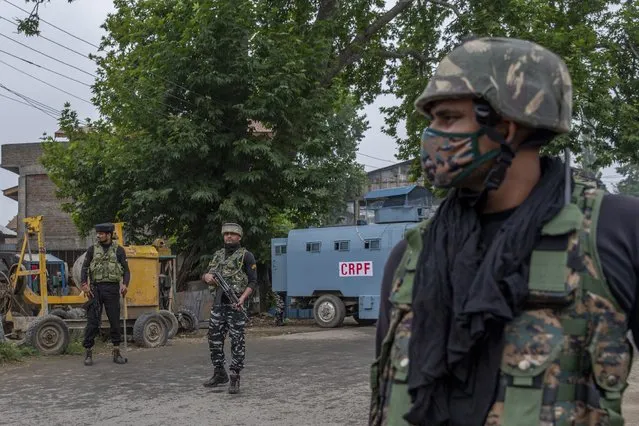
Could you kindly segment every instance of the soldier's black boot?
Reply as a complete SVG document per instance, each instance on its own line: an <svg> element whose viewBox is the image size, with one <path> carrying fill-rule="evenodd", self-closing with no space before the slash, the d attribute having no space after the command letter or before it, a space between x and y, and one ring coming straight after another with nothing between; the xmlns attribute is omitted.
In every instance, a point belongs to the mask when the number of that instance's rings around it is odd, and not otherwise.
<svg viewBox="0 0 639 426"><path fill-rule="evenodd" d="M127 362L126 361L122 356L119 349L117 347L113 349L113 362L119 364L124 364Z"/></svg>
<svg viewBox="0 0 639 426"><path fill-rule="evenodd" d="M239 393L240 387L240 377L239 372L233 372L232 370L230 377L230 384L228 392L231 394L235 394Z"/></svg>
<svg viewBox="0 0 639 426"><path fill-rule="evenodd" d="M92 353L92 349L86 349L85 354L84 364L85 366L89 366L93 365Z"/></svg>
<svg viewBox="0 0 639 426"><path fill-rule="evenodd" d="M213 376L207 381L202 385L205 387L216 387L219 385L227 383L229 381L229 377L224 367L220 368L215 368Z"/></svg>

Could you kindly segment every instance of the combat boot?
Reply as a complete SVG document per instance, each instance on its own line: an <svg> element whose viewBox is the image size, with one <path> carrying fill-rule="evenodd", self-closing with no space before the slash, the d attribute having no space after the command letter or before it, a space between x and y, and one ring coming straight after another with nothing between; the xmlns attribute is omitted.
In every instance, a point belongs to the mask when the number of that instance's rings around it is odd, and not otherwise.
<svg viewBox="0 0 639 426"><path fill-rule="evenodd" d="M235 394L239 393L240 387L240 377L239 372L231 372L230 379L229 394Z"/></svg>
<svg viewBox="0 0 639 426"><path fill-rule="evenodd" d="M224 367L220 368L215 368L213 376L207 381L202 385L205 387L216 387L219 385L227 383L229 381L229 377Z"/></svg>
<svg viewBox="0 0 639 426"><path fill-rule="evenodd" d="M113 349L113 362L119 364L124 364L128 361L124 358L123 358L118 347L117 349L117 347Z"/></svg>
<svg viewBox="0 0 639 426"><path fill-rule="evenodd" d="M86 349L84 363L85 366L89 366L93 365L92 353L92 349Z"/></svg>

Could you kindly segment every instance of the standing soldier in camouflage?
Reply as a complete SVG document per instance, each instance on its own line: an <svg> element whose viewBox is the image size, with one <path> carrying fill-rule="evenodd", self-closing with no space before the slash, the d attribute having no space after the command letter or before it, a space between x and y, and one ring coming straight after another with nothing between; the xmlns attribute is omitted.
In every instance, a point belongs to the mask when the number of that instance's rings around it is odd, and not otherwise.
<svg viewBox="0 0 639 426"><path fill-rule="evenodd" d="M465 41L442 60L415 107L431 121L422 138L422 166L429 181L436 187L451 189L433 217L407 232L404 240L391 251L382 280L380 315L377 327L377 357L372 367L371 425L523 426L556 425L623 425L621 404L632 360L628 328L638 337L637 288L639 269L639 198L604 193L593 179L585 179L558 158L540 155L540 150L559 135L570 132L572 116L572 88L569 70L561 58L537 44L517 39L484 38Z"/></svg>
<svg viewBox="0 0 639 426"><path fill-rule="evenodd" d="M87 311L87 322L83 345L86 350L84 364L88 366L93 364L92 351L95 337L99 332L103 305L109 320L111 339L113 346L113 362L120 364L127 363L120 353L119 346L121 342L120 317L120 296L124 297L126 295L130 279L130 274L126 254L123 248L113 241L114 226L111 222L95 225L98 241L87 250L81 270L81 290L91 297ZM90 277L90 287L87 281Z"/></svg>
<svg viewBox="0 0 639 426"><path fill-rule="evenodd" d="M284 324L284 315L285 305L283 300L281 296L277 292L273 292L274 297L275 301L275 325L278 326L283 326Z"/></svg>
<svg viewBox="0 0 639 426"><path fill-rule="evenodd" d="M239 244L244 233L241 226L235 223L227 223L222 226L222 233L224 240L224 247L216 252L208 266L209 272L203 275L202 279L208 284L213 298L213 302L209 324L208 340L214 372L213 376L203 385L207 387L214 387L229 382L229 378L225 366L225 360L223 348L227 330L230 334L232 359L230 365L230 382L229 393L234 394L239 392L240 386L240 371L244 368L245 350L245 320L240 310L255 289L257 282L256 262L253 254ZM228 283L238 296L239 305L233 305L217 284L212 273L217 270Z"/></svg>

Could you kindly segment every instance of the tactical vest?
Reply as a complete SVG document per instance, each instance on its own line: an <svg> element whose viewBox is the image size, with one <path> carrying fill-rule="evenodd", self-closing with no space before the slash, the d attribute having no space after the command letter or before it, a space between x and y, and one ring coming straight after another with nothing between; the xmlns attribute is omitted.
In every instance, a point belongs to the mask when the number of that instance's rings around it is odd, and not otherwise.
<svg viewBox="0 0 639 426"><path fill-rule="evenodd" d="M240 295L244 292L248 285L248 277L244 269L244 257L247 250L241 246L227 258L225 249L221 249L215 252L213 258L209 263L208 268L217 270L225 279L237 295ZM213 296L215 295L217 287L211 285L210 290Z"/></svg>
<svg viewBox="0 0 639 426"><path fill-rule="evenodd" d="M613 296L603 274L596 248L596 224L604 192L593 183L574 176L575 182L571 204L566 205L559 214L543 227L540 240L532 253L529 277L529 296L525 311L505 327L505 339L497 396L485 420L485 426L500 426L623 425L621 402L632 360L631 345L627 338L628 319ZM422 241L422 235L427 226L425 222L407 232L408 247L395 274L390 299L392 306L389 330L383 342L380 354L371 367L371 381L372 395L370 417L370 425L408 425L403 416L412 408L408 390L408 348L413 314L411 308L413 282Z"/></svg>
<svg viewBox="0 0 639 426"><path fill-rule="evenodd" d="M117 259L117 243L112 243L109 248L105 251L103 247L99 244L95 244L93 248L93 257L89 267L90 276L93 283L105 282L112 283L119 283L123 276L123 269Z"/></svg>

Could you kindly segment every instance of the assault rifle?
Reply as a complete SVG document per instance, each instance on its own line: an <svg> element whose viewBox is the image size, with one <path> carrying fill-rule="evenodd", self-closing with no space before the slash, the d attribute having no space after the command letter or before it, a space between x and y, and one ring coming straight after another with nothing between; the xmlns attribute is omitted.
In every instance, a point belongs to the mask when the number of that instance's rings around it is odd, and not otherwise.
<svg viewBox="0 0 639 426"><path fill-rule="evenodd" d="M248 322L249 318L244 309L243 306L239 305L239 300L237 296L226 280L222 276L218 271L213 271L212 274L220 287L221 287L224 293L233 304L238 305L240 310Z"/></svg>

